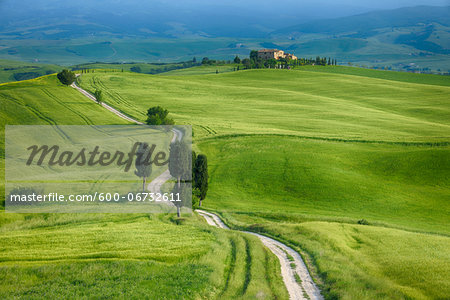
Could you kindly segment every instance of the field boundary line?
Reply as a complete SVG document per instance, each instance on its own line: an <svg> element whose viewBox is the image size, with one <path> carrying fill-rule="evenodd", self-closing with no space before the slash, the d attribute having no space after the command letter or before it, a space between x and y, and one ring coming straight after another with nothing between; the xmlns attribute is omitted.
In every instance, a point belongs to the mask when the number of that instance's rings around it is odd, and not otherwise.
<svg viewBox="0 0 450 300"><path fill-rule="evenodd" d="M404 142L368 140L347 139L322 137L306 136L291 134L281 134L273 133L275 134L268 133L256 134L247 134L229 134L213 136L205 137L197 139L197 141L202 141L218 139L222 139L242 137L269 137L273 136L280 137L291 137L295 138L304 139L324 141L332 142L355 143L380 144L394 145L405 146L411 146L434 147L443 147L450 146L450 142Z"/></svg>

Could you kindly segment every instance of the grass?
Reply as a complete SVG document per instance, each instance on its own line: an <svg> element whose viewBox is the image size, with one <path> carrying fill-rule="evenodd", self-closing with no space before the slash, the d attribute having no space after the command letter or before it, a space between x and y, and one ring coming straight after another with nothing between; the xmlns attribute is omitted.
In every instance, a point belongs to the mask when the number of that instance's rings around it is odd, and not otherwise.
<svg viewBox="0 0 450 300"><path fill-rule="evenodd" d="M168 109L179 124L193 124L196 148L208 155L210 170L210 187L204 207L220 212L232 226L265 233L289 243L302 252L308 265L328 299L443 298L450 290L444 279L448 277L449 213L449 146L450 108L448 102L449 82L447 77L372 71L363 69L306 67L295 70L257 70L189 76L159 76L102 74L83 76L82 86L88 89L102 88L105 92L107 102L142 120L147 107L160 105ZM361 218L367 220L370 225L356 225ZM245 260L241 258L241 269L245 266Z"/></svg>
<svg viewBox="0 0 450 300"><path fill-rule="evenodd" d="M350 75L382 79L403 82L434 85L450 86L450 81L448 76L437 75L427 74L417 74L404 72L386 71L376 70L354 67L345 67L341 66L336 68L331 66L319 67L319 68L312 66L304 66L296 68L299 70L317 72L321 72L337 74Z"/></svg>
<svg viewBox="0 0 450 300"><path fill-rule="evenodd" d="M132 67L138 67L141 71L137 73L152 74L156 74L184 68L188 67L188 64L181 62L177 63L117 63L87 63L75 65L70 68L81 70L79 69L93 69L99 71L105 70L110 72L115 71L132 71Z"/></svg>
<svg viewBox="0 0 450 300"><path fill-rule="evenodd" d="M35 63L27 63L18 61L4 60L0 60L0 83L22 80L30 79L58 72L63 68L60 66Z"/></svg>
<svg viewBox="0 0 450 300"><path fill-rule="evenodd" d="M2 121L0 132L0 166L2 171L0 177L1 184L0 199L4 200L4 134L4 128L6 124L13 125L59 125L124 124L130 124L119 118L112 113L107 111L83 96L71 87L64 86L60 84L55 75L51 75L20 82L0 84L0 117Z"/></svg>
<svg viewBox="0 0 450 300"><path fill-rule="evenodd" d="M434 147L334 142L311 140L294 137L253 136L217 139L201 141L198 146L209 156L210 182L207 205L211 208L222 211L255 213L259 212L286 213L300 213L304 215L328 218L346 218L354 222L362 218L387 225L448 234L448 220L450 185L448 175L450 168L448 161L450 147Z"/></svg>
<svg viewBox="0 0 450 300"><path fill-rule="evenodd" d="M209 38L199 37L174 39L170 38L108 38L106 42L104 38L93 38L89 37L66 40L45 40L29 39L25 40L15 39L4 39L0 51L0 59L31 61L37 59L41 62L46 63L66 65L82 64L92 62L149 62L154 63L188 61L196 57L199 62L204 56L213 59L233 59L236 54L248 56L249 50L259 48L260 39L252 39L238 40L234 38ZM236 44L245 42L245 47L236 48Z"/></svg>
<svg viewBox="0 0 450 300"><path fill-rule="evenodd" d="M1 219L0 234L3 244L3 250L0 259L0 278L3 282L0 292L2 298L24 297L93 298L128 297L133 298L148 297L162 299L172 299L177 298L190 299L215 297L219 294L237 295L241 298L253 298L257 295L264 295L266 299L285 298L287 293L277 272L279 265L275 257L267 252L258 240L235 233L214 229L203 223L199 217L186 214L183 225L177 225L169 215L113 214L96 215L92 214L73 215L69 214L41 214L27 215L3 214ZM256 263L245 264L245 268L230 269L230 241L238 240L237 252L240 260L244 252L243 260L248 262L246 254L256 258ZM224 274L233 278L233 282L225 285ZM246 278L245 290L242 283Z"/></svg>
<svg viewBox="0 0 450 300"><path fill-rule="evenodd" d="M140 71L139 73L150 74L156 74L190 67L193 64L190 62L186 63L182 62L174 63L98 63L86 63L63 67L58 65L45 64L33 62L28 63L19 61L0 59L0 83L19 81L31 79L60 72L64 68L77 70L86 69L93 69L98 72L125 72L132 71L132 67L139 67ZM219 70L227 70L230 68L223 68L223 66L219 66Z"/></svg>
<svg viewBox="0 0 450 300"><path fill-rule="evenodd" d="M236 71L238 65L236 64L230 64L228 65L205 65L199 66L183 69L174 70L162 73L161 72L161 76L172 75L180 76L181 75L199 75L216 74L216 70L220 73L224 73ZM242 68L242 65L239 67Z"/></svg>
<svg viewBox="0 0 450 300"><path fill-rule="evenodd" d="M449 275L449 251L450 241L448 237L411 232L407 232L397 229L322 221L297 223L293 222L275 222L260 217L258 231L268 234L289 243L300 252L307 251L307 258L312 260L322 276L328 284L322 285L322 290L329 299L336 299L444 299L448 293L450 286L446 279Z"/></svg>
<svg viewBox="0 0 450 300"><path fill-rule="evenodd" d="M60 298L64 299L83 298L141 298L170 299L229 298L252 299L258 297L268 299L283 299L288 297L279 272L279 261L256 238L234 232L211 228L197 215L184 215L182 223L171 215L117 214L16 214L0 212L0 238L2 242L0 257L0 298ZM123 124L127 123L84 97L72 88L63 86L52 75L36 79L0 85L1 116L3 121L0 167L4 175L4 124L53 125ZM2 179L2 199L4 194L4 179ZM244 266L236 266L236 261Z"/></svg>
<svg viewBox="0 0 450 300"><path fill-rule="evenodd" d="M367 141L412 142L448 142L449 118L449 108L447 104L447 95L450 88L446 86L424 85L359 76L303 71L275 70L252 70L197 76L155 76L151 77L139 74L129 74L125 76L116 73L104 74L84 74L82 80L82 86L89 90L101 89L105 91L105 102L114 106L141 120L145 120L145 112L150 106L161 105L170 110L180 124L193 124L195 137L200 137L230 134L283 134ZM142 89L142 85L149 85L147 89Z"/></svg>
<svg viewBox="0 0 450 300"><path fill-rule="evenodd" d="M382 29L374 36L353 38L349 37L305 33L293 40L286 35L267 38L251 38L199 37L162 38L154 37L150 39L146 38L86 37L67 39L11 39L11 36L3 36L0 52L0 59L30 61L38 60L44 63L70 65L101 61L106 62L174 62L191 60L194 56L200 61L204 56L211 59L232 60L237 54L242 58L247 57L252 49L271 48L277 48L291 52L300 57L315 58L318 54L322 57L336 57L341 64L352 63L356 65L361 65L381 67L391 67L398 70L404 70L409 69L409 64L414 63L414 69L422 69L427 68L434 71L447 72L450 68L447 55L423 51L411 46L394 43L397 36L414 32L414 27L395 28L395 33L388 29ZM433 42L444 43L444 49L448 30L444 27L439 30L439 40L435 34Z"/></svg>

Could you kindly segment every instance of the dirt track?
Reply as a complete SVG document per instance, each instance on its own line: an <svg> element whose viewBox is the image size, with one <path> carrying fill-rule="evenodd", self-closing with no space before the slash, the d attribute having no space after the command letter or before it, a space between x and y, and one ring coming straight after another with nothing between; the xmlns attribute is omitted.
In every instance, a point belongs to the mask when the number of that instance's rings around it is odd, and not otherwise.
<svg viewBox="0 0 450 300"><path fill-rule="evenodd" d="M282 243L268 237L256 233L248 232L244 232L257 236L267 248L271 250L278 258L280 262L282 277L288 291L290 299L323 299L320 291L314 283L301 257L296 251ZM167 170L148 184L147 189L155 193L159 192L162 185L173 176ZM225 229L229 229L217 215L201 210L196 211L206 220L209 225ZM124 119L137 124L145 124L129 117L110 106L104 103L100 103L103 107ZM91 100L97 103L96 98L85 90L77 86L74 81L71 86ZM172 144L176 139L181 140L182 134L179 130L173 129L174 135L171 141ZM297 274L300 280L295 279Z"/></svg>
<svg viewBox="0 0 450 300"><path fill-rule="evenodd" d="M244 231L246 233L254 235L258 237L264 245L276 255L280 261L282 277L288 291L290 299L323 299L322 295L312 279L300 255L296 251L282 243L273 239L260 234ZM229 229L217 215L201 210L195 210L205 219L209 225L225 229ZM297 274L300 280L296 279Z"/></svg>

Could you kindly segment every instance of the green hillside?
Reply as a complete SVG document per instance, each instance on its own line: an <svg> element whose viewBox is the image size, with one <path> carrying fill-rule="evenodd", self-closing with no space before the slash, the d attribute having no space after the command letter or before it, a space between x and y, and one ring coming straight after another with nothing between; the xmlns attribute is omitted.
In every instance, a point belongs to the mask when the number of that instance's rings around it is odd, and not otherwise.
<svg viewBox="0 0 450 300"><path fill-rule="evenodd" d="M121 75L120 73L84 74L81 80L82 86L88 90L102 89L105 94L105 101L138 119L145 120L145 113L148 108L155 105L161 105L169 109L180 124L193 124L196 137L235 134L285 134L326 139L353 140L362 142L375 141L393 143L448 143L449 111L447 96L450 88L446 86L426 85L368 77L309 71L305 70L254 70L195 76L150 76L138 74Z"/></svg>
<svg viewBox="0 0 450 300"><path fill-rule="evenodd" d="M268 299L283 299L288 297L279 273L279 262L271 252L262 246L256 237L216 229L206 225L200 217L188 214L179 220L170 215L126 214L15 214L2 212L0 216L0 235L3 250L0 255L0 299L23 298L61 298L65 299L82 298L144 298L165 299L231 298L240 297L249 299L262 295ZM22 124L51 125L127 124L128 123L83 96L74 89L61 85L54 75L31 80L0 85L0 115L2 120L0 153L1 193L2 203L4 199L4 125Z"/></svg>
<svg viewBox="0 0 450 300"><path fill-rule="evenodd" d="M236 8L217 7L204 3L200 9L182 9L167 3L140 3L145 8L136 9L136 3L126 5L118 2L107 5L86 1L82 10L77 11L77 18L73 18L71 3L63 3L54 7L44 6L38 1L23 7L17 7L10 1L8 13L0 22L0 59L68 65L104 62L120 64L126 62L155 63L187 61L195 57L200 60L204 57L223 60L232 60L236 55L247 56L252 49L277 48L293 53L299 57L309 57L324 56L336 58L340 65L352 64L380 68L389 68L393 70L450 73L450 37L449 6L438 7L426 5L367 12L349 16L350 8L335 3L326 7L293 2L280 14L274 14L270 6L257 5L236 14ZM35 70L27 70L16 76L32 76ZM108 11L99 16L92 7ZM122 11L120 16L110 10Z"/></svg>
<svg viewBox="0 0 450 300"><path fill-rule="evenodd" d="M395 70L415 70L426 71L433 70L447 73L450 68L448 56L450 52L448 41L450 37L449 6L440 7L428 6L417 6L415 7L407 7L390 10L375 11L352 16L323 20L317 20L276 30L271 35L272 39L278 44L278 48L292 52L299 56L312 56L316 55L336 57L342 65L350 62L360 65L381 68L389 67ZM282 41L288 37L291 41Z"/></svg>
<svg viewBox="0 0 450 300"><path fill-rule="evenodd" d="M0 117L2 121L0 136L0 162L1 170L4 169L4 131L5 125L56 125L127 124L127 122L117 117L81 95L75 90L59 83L55 75L47 76L21 82L13 83L0 84L0 98L1 104L0 113ZM4 195L4 172L3 170L0 174L1 183L1 198L3 203Z"/></svg>
<svg viewBox="0 0 450 300"><path fill-rule="evenodd" d="M326 34L339 34L353 32L355 31L355 24L358 24L358 33L369 33L380 28L393 27L403 27L412 26L421 23L426 24L434 22L450 27L450 22L448 18L449 6L437 7L439 6L416 6L414 7L406 7L390 10L375 11L353 16L324 20L311 21L306 23L277 30L276 33L289 32L317 33Z"/></svg>
<svg viewBox="0 0 450 300"><path fill-rule="evenodd" d="M0 60L0 83L15 81L25 80L34 78L55 73L61 70L62 66L33 63L27 63L18 61L4 60Z"/></svg>
<svg viewBox="0 0 450 300"><path fill-rule="evenodd" d="M144 112L150 106L161 105L168 109L179 124L193 124L196 150L207 154L210 166L210 191L205 206L222 214L230 225L249 230L261 231L287 242L300 251L310 263L310 268L322 282L323 291L328 298L356 299L411 298L423 299L444 297L450 290L444 279L448 277L448 262L450 241L448 234L450 150L449 141L450 114L448 77L443 77L357 69L308 67L295 70L257 70L186 76L190 70L176 72L183 76L152 76L136 74L83 74L82 85L87 90L102 89L105 94L105 101L144 121ZM419 258L421 265L413 270L409 266ZM369 226L355 224L363 218Z"/></svg>

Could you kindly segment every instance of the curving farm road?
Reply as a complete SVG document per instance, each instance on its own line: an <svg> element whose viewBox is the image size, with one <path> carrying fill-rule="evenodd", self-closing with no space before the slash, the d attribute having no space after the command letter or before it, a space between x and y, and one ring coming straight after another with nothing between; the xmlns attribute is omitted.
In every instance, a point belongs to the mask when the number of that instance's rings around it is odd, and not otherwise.
<svg viewBox="0 0 450 300"><path fill-rule="evenodd" d="M320 292L320 291L313 281L299 253L282 243L266 236L248 231L244 231L242 232L257 236L265 246L277 256L280 262L282 277L288 291L290 299L304 299L319 300L324 299ZM203 210L196 210L196 212L204 218L209 225L225 229L229 229L217 215ZM297 275L300 279L298 281Z"/></svg>
<svg viewBox="0 0 450 300"><path fill-rule="evenodd" d="M147 189L148 190L153 193L161 193L161 188L164 183L172 178L172 176L170 173L169 169L165 171L148 184ZM173 143L178 140L179 141L181 141L183 134L180 130L173 128L172 131L174 134L173 139L172 137L171 143ZM169 204L167 205L175 206L172 202L163 202Z"/></svg>
<svg viewBox="0 0 450 300"><path fill-rule="evenodd" d="M257 236L265 246L277 256L280 262L282 277L291 299L307 300L308 299L314 300L316 299L321 300L323 297L311 277L300 255L296 251L284 244L271 238L267 237L263 235L251 232L243 231L243 232ZM154 193L160 192L161 186L172 177L168 169L148 184L147 189ZM201 210L195 211L204 218L209 225L225 229L229 229L217 215ZM145 124L124 114L105 103L100 103L103 107L120 117L128 121L138 124ZM85 96L91 100L98 103L95 97L74 83L70 86L76 89ZM171 129L174 133L171 143L182 140L182 132L176 129ZM296 279L297 274L300 280ZM79 76L80 74L75 75Z"/></svg>
<svg viewBox="0 0 450 300"><path fill-rule="evenodd" d="M132 118L124 114L105 103L102 102L101 105L108 110L112 112L121 118L131 122L134 123L142 125L145 124ZM91 100L97 103L98 103L95 97L91 94L77 85L74 81L71 85L71 87L76 89L85 96ZM77 78L81 74L76 74Z"/></svg>
<svg viewBox="0 0 450 300"><path fill-rule="evenodd" d="M172 178L169 170L167 170L161 174L148 184L147 189L148 190L153 193L161 193L161 188L163 184L167 181ZM101 105L108 110L115 114L119 117L126 120L140 125L144 125L144 123L136 120L124 114L112 107L107 104L102 102ZM71 87L77 90L86 97L95 102L98 103L95 97L91 94L77 85L74 81L71 85ZM180 130L173 128L172 131L174 135L170 143L174 143L176 140L181 141L183 134ZM173 202L163 202L169 205L174 206ZM80 76L80 74L76 74L76 77Z"/></svg>

